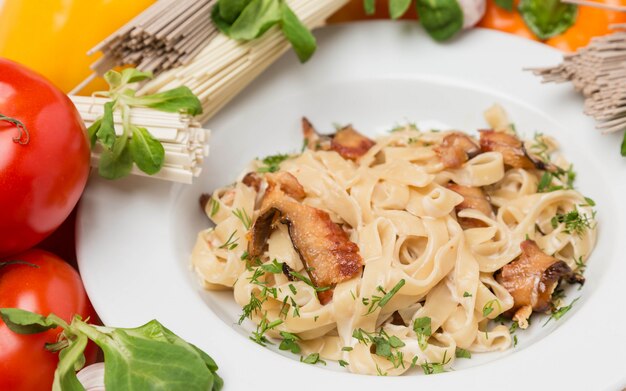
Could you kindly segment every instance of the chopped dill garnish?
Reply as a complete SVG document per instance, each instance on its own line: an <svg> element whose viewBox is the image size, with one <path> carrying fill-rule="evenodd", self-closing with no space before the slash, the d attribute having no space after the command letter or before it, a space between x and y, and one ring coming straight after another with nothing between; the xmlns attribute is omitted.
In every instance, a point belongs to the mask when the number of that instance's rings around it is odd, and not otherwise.
<svg viewBox="0 0 626 391"><path fill-rule="evenodd" d="M561 318L568 312L571 310L574 304L580 298L575 298L569 305L558 308L553 311L550 316L544 324L543 326L547 325L550 321L550 320L555 319L553 320L557 321Z"/></svg>
<svg viewBox="0 0 626 391"><path fill-rule="evenodd" d="M494 299L489 301L484 305L482 312L483 316L486 317L493 312L494 308L493 309L493 304L496 303L501 312L501 305L498 299Z"/></svg>
<svg viewBox="0 0 626 391"><path fill-rule="evenodd" d="M235 249L238 245L237 241L239 240L233 236L238 232L236 230L231 233L231 234L225 243L218 247L220 249L226 249L231 250Z"/></svg>
<svg viewBox="0 0 626 391"><path fill-rule="evenodd" d="M378 290L385 295L384 296L372 295L371 299L367 298L362 298L363 305L369 305L368 311L364 315L368 315L374 312L377 308L381 308L385 306L391 299L402 287L405 283L405 279L401 279L388 293L380 286L377 287L377 291Z"/></svg>
<svg viewBox="0 0 626 391"><path fill-rule="evenodd" d="M220 204L219 203L215 198L211 197L210 200L211 211L210 212L210 217L214 217L218 212L220 208Z"/></svg>
<svg viewBox="0 0 626 391"><path fill-rule="evenodd" d="M245 210L246 209L240 208L235 209L231 212L241 221L244 226L246 230L249 230L252 224L252 220L251 218Z"/></svg>
<svg viewBox="0 0 626 391"><path fill-rule="evenodd" d="M431 324L431 317L419 317L421 318L416 318L413 325L413 329L417 336L419 348L423 351L427 348L428 344L428 338L432 335Z"/></svg>
<svg viewBox="0 0 626 391"><path fill-rule="evenodd" d="M457 347L455 351L455 357L458 358L465 358L470 359L471 357L471 352L468 351L468 350Z"/></svg>
<svg viewBox="0 0 626 391"><path fill-rule="evenodd" d="M324 360L320 359L320 357L319 353L310 353L306 358L302 356L301 355L300 361L304 363L313 365L319 363L325 365L327 364Z"/></svg>
<svg viewBox="0 0 626 391"><path fill-rule="evenodd" d="M257 329L252 334L249 338L253 341L262 346L266 346L267 343L271 344L271 342L266 338L265 333L269 330L273 329L283 323L283 320L278 319L268 323L266 316L263 316L260 323L257 325Z"/></svg>
<svg viewBox="0 0 626 391"><path fill-rule="evenodd" d="M301 353L301 348L297 342L301 339L296 335L285 331L281 331L280 334L283 339L280 344L279 347L280 350L286 350L290 351L295 354Z"/></svg>

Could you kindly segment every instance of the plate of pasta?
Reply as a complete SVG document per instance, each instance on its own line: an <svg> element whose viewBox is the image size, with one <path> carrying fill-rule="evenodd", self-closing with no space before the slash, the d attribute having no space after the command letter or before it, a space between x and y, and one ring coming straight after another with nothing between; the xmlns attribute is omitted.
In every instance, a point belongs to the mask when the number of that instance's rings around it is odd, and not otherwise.
<svg viewBox="0 0 626 391"><path fill-rule="evenodd" d="M319 33L320 51L306 67L290 57L283 58L208 124L215 131L202 178L189 187L133 178L114 183L93 178L81 204L77 240L80 271L92 302L105 323L121 327L157 318L182 337L206 350L217 360L227 388L298 389L408 387L482 389L505 385L510 389L525 389L534 381L542 388L610 390L626 385L620 352L626 349L626 336L620 325L626 316L612 305L624 296L625 263L620 262L625 211L618 198L626 190L623 175L624 163L609 153L616 140L591 134L592 121L582 115L580 98L566 87L545 86L521 68L556 63L561 55L548 47L502 34L478 29L447 45L435 44L413 25L384 22L326 28ZM580 376L582 365L592 376Z"/></svg>

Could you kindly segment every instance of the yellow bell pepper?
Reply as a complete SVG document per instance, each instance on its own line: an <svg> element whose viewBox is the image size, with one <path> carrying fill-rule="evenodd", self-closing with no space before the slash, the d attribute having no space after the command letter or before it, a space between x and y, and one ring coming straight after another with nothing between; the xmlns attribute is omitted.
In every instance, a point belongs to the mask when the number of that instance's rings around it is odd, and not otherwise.
<svg viewBox="0 0 626 391"><path fill-rule="evenodd" d="M0 56L19 62L44 75L65 92L69 92L92 73L89 67L100 55L87 56L86 52L152 4L155 0L2 0L0 4ZM86 90L106 89L102 80L91 84Z"/></svg>

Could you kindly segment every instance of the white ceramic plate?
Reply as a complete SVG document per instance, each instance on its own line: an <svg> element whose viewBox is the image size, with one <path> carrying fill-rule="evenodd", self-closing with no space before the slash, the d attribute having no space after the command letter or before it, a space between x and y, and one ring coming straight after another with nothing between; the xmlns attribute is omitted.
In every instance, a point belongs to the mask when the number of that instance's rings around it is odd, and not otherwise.
<svg viewBox="0 0 626 391"><path fill-rule="evenodd" d="M602 136L593 129L593 122L582 114L582 100L569 86L541 85L539 80L520 68L556 64L561 54L545 46L493 31L475 30L448 44L435 44L413 23L378 22L327 28L319 32L319 50L310 63L301 66L290 52L208 124L214 130L210 155L201 177L191 186L174 185L149 179L131 178L111 183L93 176L81 203L77 243L80 270L90 298L105 324L117 326L137 326L155 317L184 338L200 346L216 359L228 390L261 389L337 389L341 386L375 390L408 387L415 389L533 389L610 390L626 385L626 333L624 245L626 209L619 200L626 193L625 160L619 157L617 136ZM530 135L537 130L557 137L578 172L577 188L598 202L599 240L586 272L587 285L572 297L582 296L572 311L564 318L545 327L534 325L531 331L517 333L521 344L505 353L475 354L472 360L457 360L454 371L434 376L368 377L297 362L294 357L258 346L248 339L250 328L235 325L240 311L229 292L203 293L189 269L189 255L198 231L210 225L198 206L199 195L232 181L251 158L283 151L297 151L301 145L299 119L304 114L322 129L330 130L332 122L351 123L366 134L375 135L401 121L437 119L464 131L485 127L481 112L496 101L505 107L521 132Z"/></svg>

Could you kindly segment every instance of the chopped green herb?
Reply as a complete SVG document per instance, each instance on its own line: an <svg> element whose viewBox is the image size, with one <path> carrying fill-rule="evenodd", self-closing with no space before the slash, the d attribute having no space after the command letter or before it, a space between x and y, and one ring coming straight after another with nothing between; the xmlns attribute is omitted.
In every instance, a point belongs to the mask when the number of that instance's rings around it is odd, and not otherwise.
<svg viewBox="0 0 626 391"><path fill-rule="evenodd" d="M244 226L246 230L249 230L252 224L252 220L251 218L245 210L245 209L241 208L241 209L237 208L231 212L241 221Z"/></svg>
<svg viewBox="0 0 626 391"><path fill-rule="evenodd" d="M471 354L468 350L457 347L455 351L455 357L458 358L467 358L467 359L471 358Z"/></svg>
<svg viewBox="0 0 626 391"><path fill-rule="evenodd" d="M257 329L252 334L249 338L256 343L262 346L266 346L267 343L271 344L271 342L266 338L265 333L269 330L273 329L283 323L283 320L279 319L269 322L265 315L263 316L259 324L257 325Z"/></svg>
<svg viewBox="0 0 626 391"><path fill-rule="evenodd" d="M313 353L311 354L310 354L305 358L301 356L300 361L304 363L313 365L319 363L325 365L327 364L324 360L320 359L320 357L319 353Z"/></svg>
<svg viewBox="0 0 626 391"><path fill-rule="evenodd" d="M466 291L465 291L463 295L463 297L472 297L472 294Z"/></svg>
<svg viewBox="0 0 626 391"><path fill-rule="evenodd" d="M384 307L391 299L402 287L405 283L405 279L401 279L389 292L385 292L381 285L376 288L385 295L382 296L373 295L371 299L363 298L363 305L369 305L367 312L363 315L368 315L374 312L376 309Z"/></svg>
<svg viewBox="0 0 626 391"><path fill-rule="evenodd" d="M276 259L273 259L271 263L266 263L261 265L260 268L261 269L266 272L274 274L281 274L283 270L283 263L279 263Z"/></svg>
<svg viewBox="0 0 626 391"><path fill-rule="evenodd" d="M280 334L283 339L280 344L279 347L280 350L285 350L290 351L295 354L300 353L301 349L297 342L301 339L296 335L285 331L281 331Z"/></svg>
<svg viewBox="0 0 626 391"><path fill-rule="evenodd" d="M399 338L395 336L390 336L381 328L378 333L369 333L360 328L354 330L352 336L361 343L369 344L375 346L375 354L387 359L397 368L401 366L404 367L404 360L403 353L397 349L405 346L405 343Z"/></svg>
<svg viewBox="0 0 626 391"><path fill-rule="evenodd" d="M500 303L498 299L494 299L489 301L484 305L482 312L483 316L486 317L493 312L494 308L493 309L494 302L498 307L501 313L502 308Z"/></svg>
<svg viewBox="0 0 626 391"><path fill-rule="evenodd" d="M290 156L286 154L278 154L274 155L268 156L261 160L264 165L256 170L259 172L264 173L273 173L279 171L281 163L289 158Z"/></svg>
<svg viewBox="0 0 626 391"><path fill-rule="evenodd" d="M218 247L220 249L225 249L232 250L238 246L238 238L233 237L237 232L236 230L231 233L231 234L225 243Z"/></svg>
<svg viewBox="0 0 626 391"><path fill-rule="evenodd" d="M417 335L419 347L423 352L427 348L428 344L428 338L432 335L431 324L431 317L421 317L416 319L415 320L413 326L414 331Z"/></svg>
<svg viewBox="0 0 626 391"><path fill-rule="evenodd" d="M575 302L579 300L579 298L575 298L569 305L559 308L552 312L550 316L544 324L543 326L548 325L549 321L553 319L557 321L564 316L567 312L571 310Z"/></svg>
<svg viewBox="0 0 626 391"><path fill-rule="evenodd" d="M241 325L246 318L251 318L252 314L262 309L262 304L263 302L252 293L251 294L250 300L248 304L244 305L242 314L239 319L238 324Z"/></svg>
<svg viewBox="0 0 626 391"><path fill-rule="evenodd" d="M289 288L292 293L292 294L296 295L297 294L297 290L295 286L292 284L288 284Z"/></svg>
<svg viewBox="0 0 626 391"><path fill-rule="evenodd" d="M310 279L299 273L292 270L291 269L290 274L290 275L301 281L305 282L308 285L312 287L318 292L322 292L331 289L331 287L316 287L312 282Z"/></svg>
<svg viewBox="0 0 626 391"><path fill-rule="evenodd" d="M583 206L588 206L592 207L596 206L596 204L594 200L588 197L584 197L586 204L580 205Z"/></svg>
<svg viewBox="0 0 626 391"><path fill-rule="evenodd" d="M345 351L352 351L353 349L353 347L347 346L344 347L340 350Z"/></svg>
<svg viewBox="0 0 626 391"><path fill-rule="evenodd" d="M218 212L220 208L220 204L219 203L215 198L211 197L210 201L211 209L210 213L210 217L214 217Z"/></svg>
<svg viewBox="0 0 626 391"><path fill-rule="evenodd" d="M341 359L338 362L341 367L345 367L349 365L349 363L348 362Z"/></svg>
<svg viewBox="0 0 626 391"><path fill-rule="evenodd" d="M513 337L513 347L516 347L518 343L518 337L519 336L515 335Z"/></svg>

